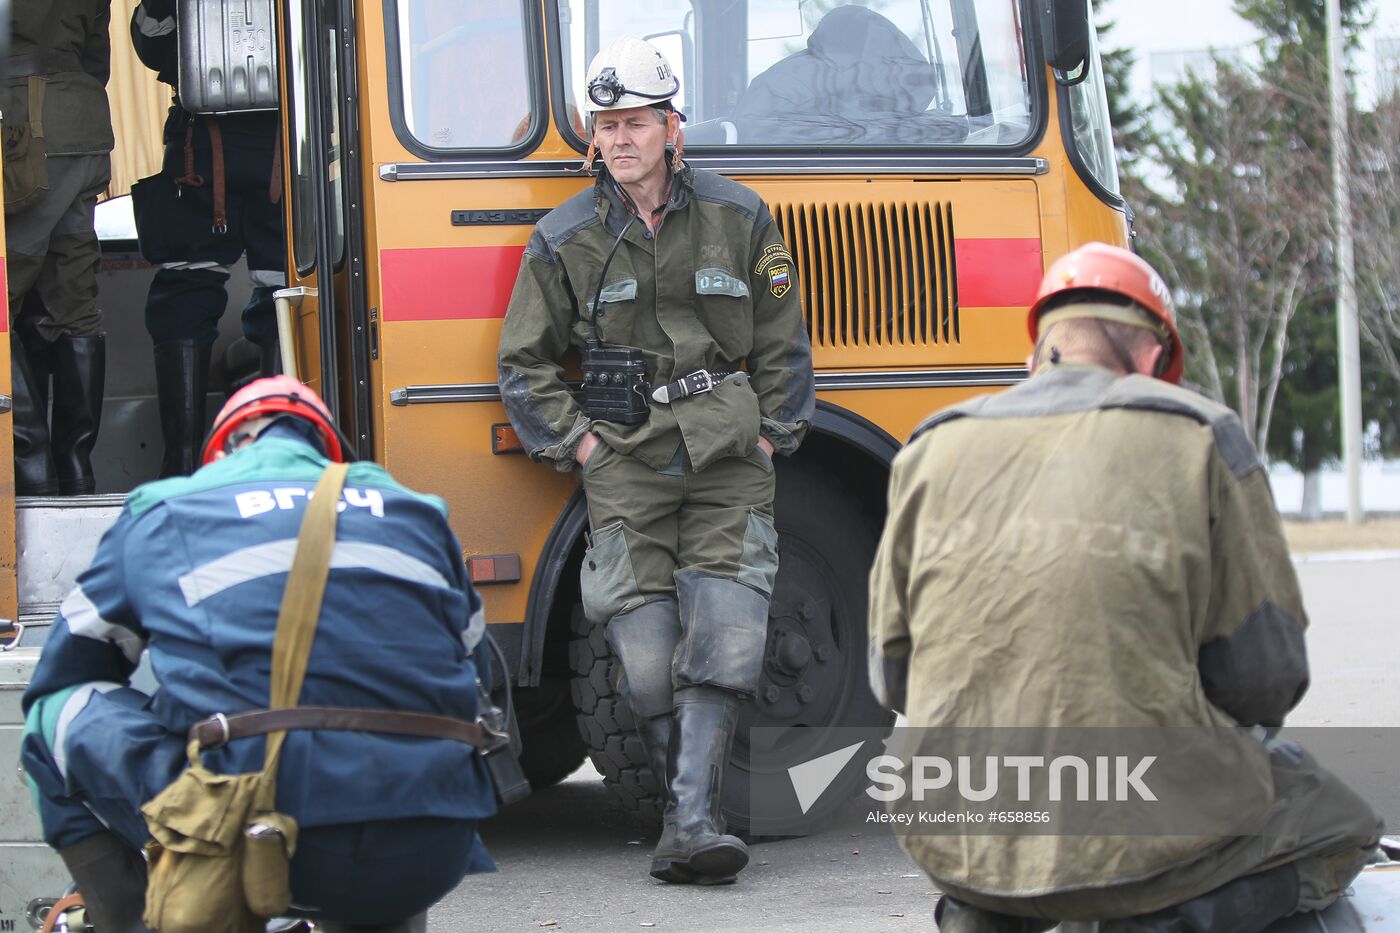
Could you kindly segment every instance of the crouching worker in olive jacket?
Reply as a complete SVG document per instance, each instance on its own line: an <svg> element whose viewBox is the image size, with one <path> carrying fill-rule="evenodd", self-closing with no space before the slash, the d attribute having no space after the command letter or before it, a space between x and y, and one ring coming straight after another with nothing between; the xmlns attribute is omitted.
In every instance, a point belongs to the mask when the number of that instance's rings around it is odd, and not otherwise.
<svg viewBox="0 0 1400 933"><path fill-rule="evenodd" d="M1100 921L1100 931L1251 933L1293 912L1322 909L1333 902L1362 868L1381 831L1374 810L1298 746L1247 727L1279 726L1308 684L1302 599L1264 470L1234 413L1178 386L1184 355L1166 288L1153 269L1125 249L1090 243L1051 267L1029 321L1036 347L1030 380L1000 395L982 397L937 413L920 428L894 464L888 520L871 578L872 681L878 695L920 727L1025 727L1062 743L1093 729L1173 739L1152 777L1153 800L1174 802L1177 825L1135 833L1101 804L1089 831L965 835L908 835L903 845L945 893L937 914L943 931L1041 931L1060 921ZM1178 825L1219 799L1231 801L1228 811L1198 832Z"/></svg>

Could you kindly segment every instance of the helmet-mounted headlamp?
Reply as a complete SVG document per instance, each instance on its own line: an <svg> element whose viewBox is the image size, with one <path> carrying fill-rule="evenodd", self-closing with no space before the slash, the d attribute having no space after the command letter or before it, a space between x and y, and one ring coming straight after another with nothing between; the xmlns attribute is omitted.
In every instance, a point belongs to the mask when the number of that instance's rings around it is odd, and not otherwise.
<svg viewBox="0 0 1400 933"><path fill-rule="evenodd" d="M656 101L668 100L676 95L680 88L679 79L672 74L672 87L664 93L656 94L648 93L626 87L618 77L614 67L606 67L588 84L587 93L591 101L600 107L612 107L625 95Z"/></svg>

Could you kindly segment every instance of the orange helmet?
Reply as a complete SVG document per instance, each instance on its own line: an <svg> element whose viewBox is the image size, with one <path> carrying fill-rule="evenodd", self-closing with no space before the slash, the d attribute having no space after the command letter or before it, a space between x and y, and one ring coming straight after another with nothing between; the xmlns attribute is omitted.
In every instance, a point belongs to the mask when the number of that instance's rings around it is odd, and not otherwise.
<svg viewBox="0 0 1400 933"><path fill-rule="evenodd" d="M202 463L206 465L226 455L225 446L238 427L254 419L280 414L289 414L309 420L317 429L327 454L333 462L345 462L339 434L332 421L329 409L315 392L290 375L279 375L255 380L231 396L218 414L204 447Z"/></svg>
<svg viewBox="0 0 1400 933"><path fill-rule="evenodd" d="M1039 317L1046 304L1055 297L1078 290L1103 290L1126 297L1165 327L1170 343L1166 366L1160 378L1171 383L1179 383L1184 369L1184 349L1176 324L1174 307L1166 283L1149 264L1127 249L1099 242L1091 242L1063 256L1051 266L1042 281L1036 301L1029 310L1028 327L1032 343L1039 339Z"/></svg>

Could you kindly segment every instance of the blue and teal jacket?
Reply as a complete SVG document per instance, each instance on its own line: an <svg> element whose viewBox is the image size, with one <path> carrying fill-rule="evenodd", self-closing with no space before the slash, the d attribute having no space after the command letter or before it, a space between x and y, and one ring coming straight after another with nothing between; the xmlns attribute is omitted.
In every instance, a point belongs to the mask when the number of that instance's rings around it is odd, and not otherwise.
<svg viewBox="0 0 1400 933"><path fill-rule="evenodd" d="M26 712L41 698L92 682L126 685L144 649L160 686L129 730L165 729L172 754L183 758L184 737L191 724L216 712L232 714L268 706L272 638L308 494L329 462L288 419L271 426L256 442L188 476L146 484L131 494L119 519L101 540L95 559L63 603L23 701ZM471 585L442 500L405 489L374 463L354 463L346 480L327 587L300 704L418 711L475 720L477 677L489 677L481 602ZM461 742L359 732L295 731L288 733L279 768L277 807L307 827L418 817L483 818L495 812L492 784L479 753ZM83 759L109 762L112 768L150 769L151 762L129 762L132 748L149 747L149 735L128 735L124 728L73 730L64 740L70 758L78 742ZM261 769L264 739L252 736L203 753L204 765L225 774Z"/></svg>

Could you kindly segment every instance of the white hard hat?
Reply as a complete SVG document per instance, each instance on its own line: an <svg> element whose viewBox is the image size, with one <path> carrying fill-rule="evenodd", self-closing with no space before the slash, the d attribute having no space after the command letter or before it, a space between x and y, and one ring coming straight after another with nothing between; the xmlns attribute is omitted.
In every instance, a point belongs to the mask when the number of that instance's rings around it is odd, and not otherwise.
<svg viewBox="0 0 1400 933"><path fill-rule="evenodd" d="M680 85L664 55L650 43L634 37L620 37L594 57L587 71L587 91L583 107L589 113L658 105L669 101L679 93Z"/></svg>

